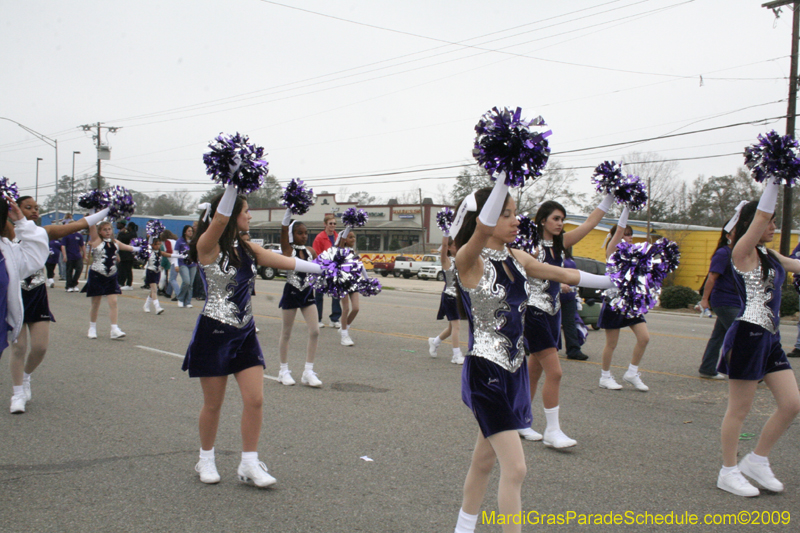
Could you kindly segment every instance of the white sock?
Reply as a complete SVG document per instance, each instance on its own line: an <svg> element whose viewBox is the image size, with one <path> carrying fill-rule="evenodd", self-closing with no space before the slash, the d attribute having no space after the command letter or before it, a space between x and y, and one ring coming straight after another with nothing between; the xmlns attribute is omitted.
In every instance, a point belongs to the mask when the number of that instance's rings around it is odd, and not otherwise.
<svg viewBox="0 0 800 533"><path fill-rule="evenodd" d="M750 455L750 459L753 463L769 465L769 461L767 457L760 456L752 452L748 455Z"/></svg>
<svg viewBox="0 0 800 533"><path fill-rule="evenodd" d="M146 300L146 305L151 303L153 301L151 297L149 295Z"/></svg>
<svg viewBox="0 0 800 533"><path fill-rule="evenodd" d="M306 362L305 365L304 371L313 371L313 369L314 363L312 363Z"/></svg>
<svg viewBox="0 0 800 533"><path fill-rule="evenodd" d="M456 525L454 533L474 533L478 518L479 515L471 515L467 513L462 509L460 509L459 514L458 520Z"/></svg>
<svg viewBox="0 0 800 533"><path fill-rule="evenodd" d="M118 325L116 324L111 324L111 328L112 330L115 329L119 329Z"/></svg>
<svg viewBox="0 0 800 533"><path fill-rule="evenodd" d="M461 356L462 354L460 347L456 347L454 348L453 349L453 355L456 356Z"/></svg>
<svg viewBox="0 0 800 533"><path fill-rule="evenodd" d="M611 373L610 370L601 370L601 378L609 378L611 377Z"/></svg>
<svg viewBox="0 0 800 533"><path fill-rule="evenodd" d="M545 408L544 411L546 419L546 431L556 431L560 430L559 417L559 406L549 409Z"/></svg>
<svg viewBox="0 0 800 533"><path fill-rule="evenodd" d="M30 382L31 380L31 374L30 374L23 372L23 382Z"/></svg>
<svg viewBox="0 0 800 533"><path fill-rule="evenodd" d="M348 330L345 328L341 328L340 331L342 337L344 337L348 335Z"/></svg>
<svg viewBox="0 0 800 533"><path fill-rule="evenodd" d="M214 459L215 457L215 449L213 446L211 450L203 450L201 446L200 453L200 459Z"/></svg>
<svg viewBox="0 0 800 533"><path fill-rule="evenodd" d="M12 386L13 391L13 395L23 394L23 386Z"/></svg>
<svg viewBox="0 0 800 533"><path fill-rule="evenodd" d="M95 329L96 329L96 322L90 322L90 328Z"/></svg>
<svg viewBox="0 0 800 533"><path fill-rule="evenodd" d="M242 452L241 462L245 464L252 464L258 462L258 452Z"/></svg>
<svg viewBox="0 0 800 533"><path fill-rule="evenodd" d="M632 365L634 364L629 364L628 371L627 369L626 374L631 375L636 375L638 372L638 366Z"/></svg>
<svg viewBox="0 0 800 533"><path fill-rule="evenodd" d="M727 475L733 473L734 471L738 471L738 466L728 467L723 466L720 471L720 475Z"/></svg>
<svg viewBox="0 0 800 533"><path fill-rule="evenodd" d="M442 342L442 339L438 336L434 338L433 339L433 343L435 346L439 346Z"/></svg>
<svg viewBox="0 0 800 533"><path fill-rule="evenodd" d="M288 363L280 363L280 372L285 372L289 370L288 365Z"/></svg>

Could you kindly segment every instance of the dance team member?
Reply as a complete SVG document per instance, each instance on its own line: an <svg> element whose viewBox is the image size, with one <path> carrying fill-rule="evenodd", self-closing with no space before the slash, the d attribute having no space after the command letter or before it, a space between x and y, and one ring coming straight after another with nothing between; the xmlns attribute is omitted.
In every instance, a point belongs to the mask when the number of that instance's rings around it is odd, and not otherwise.
<svg viewBox="0 0 800 533"><path fill-rule="evenodd" d="M614 294L607 294L602 305L597 324L599 328L605 329L606 339L602 357L599 387L612 390L618 390L623 387L616 382L610 371L613 354L618 342L621 328L630 327L636 338L636 343L634 347L631 362L622 379L642 392L647 392L650 388L642 382L638 367L642 359L649 340L649 333L643 314L634 318L630 318L612 309L609 303ZM627 224L629 210L624 208L617 224L608 231L612 236L606 248L606 258L610 257L621 241L632 243L633 237L633 230Z"/></svg>
<svg viewBox="0 0 800 533"><path fill-rule="evenodd" d="M436 337L428 339L430 356L436 358L438 349L442 342L451 336L453 354L451 360L452 364L464 364L464 357L461 352L459 335L460 321L457 305L457 291L455 285L455 263L453 259L456 253L454 241L449 235L449 231L445 230L440 251L440 257L445 280L445 285L440 298L440 304L437 316L437 320L447 319L448 323L446 328Z"/></svg>
<svg viewBox="0 0 800 533"><path fill-rule="evenodd" d="M725 336L718 371L729 376L729 393L727 409L721 425L721 443L723 462L717 481L717 487L740 496L752 497L759 495L759 490L748 482L742 474L746 475L770 491L779 492L784 491L784 485L773 475L768 458L769 453L800 412L800 397L797 381L781 345L779 328L780 318L781 289L787 272L800 273L800 260L791 259L766 248L764 244L772 241L775 229L774 208L780 186L770 177L759 202L751 202L744 206L734 230L732 257L735 284L744 305ZM755 448L736 465L739 440L744 421L752 406L758 384L762 379L776 399L776 409L764 425Z"/></svg>
<svg viewBox="0 0 800 533"><path fill-rule="evenodd" d="M197 236L190 243L190 260L199 264L206 291L206 302L197 322L182 368L189 371L189 377L199 377L203 393L203 405L199 416L200 459L195 468L203 483L216 483L221 480L215 465L214 447L228 376L233 374L239 386L243 404L241 425L242 443L242 458L237 470L239 480L263 488L274 484L277 480L268 473L266 465L258 460L258 444L262 420L264 358L256 335L252 312L250 291L255 281L256 264L278 269L320 273L319 265L287 257L246 243L239 235L239 231L249 231L250 214L246 197L237 193L234 185L227 185L224 193L216 197L198 223Z"/></svg>
<svg viewBox="0 0 800 533"><path fill-rule="evenodd" d="M149 313L151 305L157 315L163 314L164 310L161 306L158 297L158 285L160 274L161 241L159 236L155 236L150 244L150 249L147 260L145 263L145 278L144 282L150 291L143 307L144 312Z"/></svg>
<svg viewBox="0 0 800 533"><path fill-rule="evenodd" d="M539 379L544 371L545 377L542 393L542 401L546 422L544 436L531 428L526 428L519 432L522 438L535 441L542 440L547 447L562 448L575 446L578 442L568 437L560 428L559 415L559 399L562 370L557 352L561 334L561 285L548 280L529 278L530 294L525 321L525 337L526 347L531 356L528 368L532 401L537 389ZM607 194L597 208L587 217L586 221L571 231L564 233L563 228L566 217L566 210L559 202L546 201L539 207L534 220L539 233L539 243L536 258L541 262L559 267L563 266L564 251L577 243L595 228L608 210L614 199L613 194Z"/></svg>
<svg viewBox="0 0 800 533"><path fill-rule="evenodd" d="M711 335L706 346L699 370L700 377L710 379L725 379L725 377L717 372L717 366L723 341L728 330L738 315L742 304L736 289L731 263L732 237L732 231L739 217L741 209L747 202L742 201L737 208L736 214L726 225L722 231L715 251L711 258L709 271L704 283L700 305L702 310L711 309L717 318Z"/></svg>
<svg viewBox="0 0 800 533"><path fill-rule="evenodd" d="M462 373L462 400L471 408L480 428L463 491L462 505L455 531L459 533L473 533L494 463L500 461L498 500L499 513L508 516L521 513L521 488L526 472L524 453L517 431L531 425L531 406L527 367L524 352L524 320L528 299L528 277L543 278L560 283L607 288L612 285L607 278L540 263L527 253L506 247L516 239L518 224L515 201L507 193L508 188L499 178L494 187L482 189L464 199L459 207L454 223L457 271L456 278L461 297L460 301L469 323L469 346ZM521 526L517 524L503 525L504 532L519 532Z"/></svg>
<svg viewBox="0 0 800 533"><path fill-rule="evenodd" d="M357 316L360 309L359 302L359 295L357 288L353 287L347 296L342 297L340 302L342 311L340 332L341 336L341 346L349 346L355 345L349 334L349 327ZM344 247L355 250L356 240L355 234L351 228L344 239Z"/></svg>
<svg viewBox="0 0 800 533"><path fill-rule="evenodd" d="M21 280L22 297L24 312L24 319L22 328L16 342L12 346L10 365L13 387L22 386L24 393L24 401L16 400L12 396L12 412L23 413L26 403L32 399L31 376L43 361L49 344L49 322L55 321L49 306L46 284L54 280L49 279L44 267L51 263L45 263L35 274ZM52 254L54 244L70 234L86 229L103 219L107 213L107 209L94 215L66 224L49 225L44 227L49 239L49 251L48 261L53 260L53 264L47 268L53 275L56 262L58 257ZM29 196L23 196L18 199L18 205L26 219L35 223L39 218L39 207L34 198ZM28 353L28 337L30 333L30 352Z"/></svg>
<svg viewBox="0 0 800 533"><path fill-rule="evenodd" d="M91 299L90 320L88 335L90 339L97 339L96 324L102 297L106 297L109 308L109 316L111 324L110 339L122 339L126 334L118 327L118 314L117 295L121 294L121 290L117 281L117 270L115 258L117 250L134 251L139 251L140 247L123 244L113 238L113 229L110 222L105 221L89 228L92 263L90 267L88 279L81 292Z"/></svg>
<svg viewBox="0 0 800 533"><path fill-rule="evenodd" d="M322 383L313 369L319 337L319 327L314 292L307 279L307 273L291 270L286 272L286 281L279 307L282 311L282 328L279 349L280 367L277 380L284 385L295 385L288 366L288 350L292 331L298 308L304 319L308 330L307 355L304 369L300 382L312 387L321 387ZM308 233L306 225L299 221L292 221L292 210L287 209L283 219L281 230L281 246L282 254L287 257L295 257L306 261L316 256L313 250L307 247Z"/></svg>
<svg viewBox="0 0 800 533"><path fill-rule="evenodd" d="M21 280L33 275L41 269L49 254L48 238L45 230L36 226L32 221L26 219L14 200L0 196L0 271L0 318L5 326L5 331L0 337L0 356L9 344L16 341L22 329L24 320L24 308L22 299ZM10 409L11 413L24 413L26 396L22 383L14 383ZM11 242L16 238L20 243Z"/></svg>

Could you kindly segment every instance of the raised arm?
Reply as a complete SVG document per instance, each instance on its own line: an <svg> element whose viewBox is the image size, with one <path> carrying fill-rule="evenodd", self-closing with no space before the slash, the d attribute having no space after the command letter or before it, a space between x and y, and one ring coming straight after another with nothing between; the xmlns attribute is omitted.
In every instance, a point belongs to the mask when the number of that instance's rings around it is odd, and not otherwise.
<svg viewBox="0 0 800 533"><path fill-rule="evenodd" d="M618 221L617 228L606 248L606 260L613 254L616 249L618 244L623 240L627 225L628 215L627 205L623 210Z"/></svg>
<svg viewBox="0 0 800 533"><path fill-rule="evenodd" d="M197 247L198 261L202 264L207 265L214 261L220 250L219 241L224 232L234 208L237 197L237 191L235 185L227 184L223 196L218 204L216 211L206 230L198 239L196 249Z"/></svg>
<svg viewBox="0 0 800 533"><path fill-rule="evenodd" d="M733 264L741 271L747 272L756 267L757 255L755 247L759 244L762 236L773 218L775 205L780 187L771 177L767 183L760 199L753 219L745 234L740 237L731 253Z"/></svg>
<svg viewBox="0 0 800 533"><path fill-rule="evenodd" d="M570 248L591 232L603 218L613 202L613 194L608 193L595 210L587 217L586 221L571 231L564 233L563 240L564 248Z"/></svg>
<svg viewBox="0 0 800 533"><path fill-rule="evenodd" d="M292 213L290 209L287 208L282 221L281 231L280 238L280 242L282 254L287 257L291 257L292 253L292 247L289 241L289 225L290 227Z"/></svg>
<svg viewBox="0 0 800 533"><path fill-rule="evenodd" d="M483 274L483 262L480 255L492 235L495 227L500 216L515 216L515 213L510 213L508 209L503 210L507 194L508 188L504 183L504 179L498 178L490 195L482 208L480 213L476 219L476 228L469 240L457 252L456 261L459 266L459 277L464 285L471 288L475 287ZM477 207L474 195L470 195L462 201L462 205L459 210L454 221L454 227L460 227L467 211L474 211Z"/></svg>

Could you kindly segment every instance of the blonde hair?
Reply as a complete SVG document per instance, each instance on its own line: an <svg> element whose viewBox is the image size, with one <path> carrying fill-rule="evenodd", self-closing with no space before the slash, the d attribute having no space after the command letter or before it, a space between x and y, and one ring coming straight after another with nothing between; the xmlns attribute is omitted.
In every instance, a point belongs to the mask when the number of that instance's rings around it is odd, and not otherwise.
<svg viewBox="0 0 800 533"><path fill-rule="evenodd" d="M336 219L335 215L331 214L328 214L327 216L326 214L323 220L324 224L327 224L328 221L332 219L334 220Z"/></svg>
<svg viewBox="0 0 800 533"><path fill-rule="evenodd" d="M110 221L102 221L96 225L97 230L100 231L103 227L107 226L111 227L112 225Z"/></svg>

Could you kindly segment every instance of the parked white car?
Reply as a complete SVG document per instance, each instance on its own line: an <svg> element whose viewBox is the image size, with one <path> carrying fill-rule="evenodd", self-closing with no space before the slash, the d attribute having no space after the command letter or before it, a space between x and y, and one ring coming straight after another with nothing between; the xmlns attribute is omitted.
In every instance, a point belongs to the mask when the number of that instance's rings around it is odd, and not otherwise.
<svg viewBox="0 0 800 533"><path fill-rule="evenodd" d="M418 273L418 278L423 279L435 279L439 281L444 281L445 277L442 267L441 261L437 260L434 264L426 264L425 266L421 267Z"/></svg>
<svg viewBox="0 0 800 533"><path fill-rule="evenodd" d="M434 254L425 254L421 261L401 261L395 260L393 271L395 277L402 276L407 279L414 275L417 275L422 267L431 265L435 263L439 262L439 256Z"/></svg>

